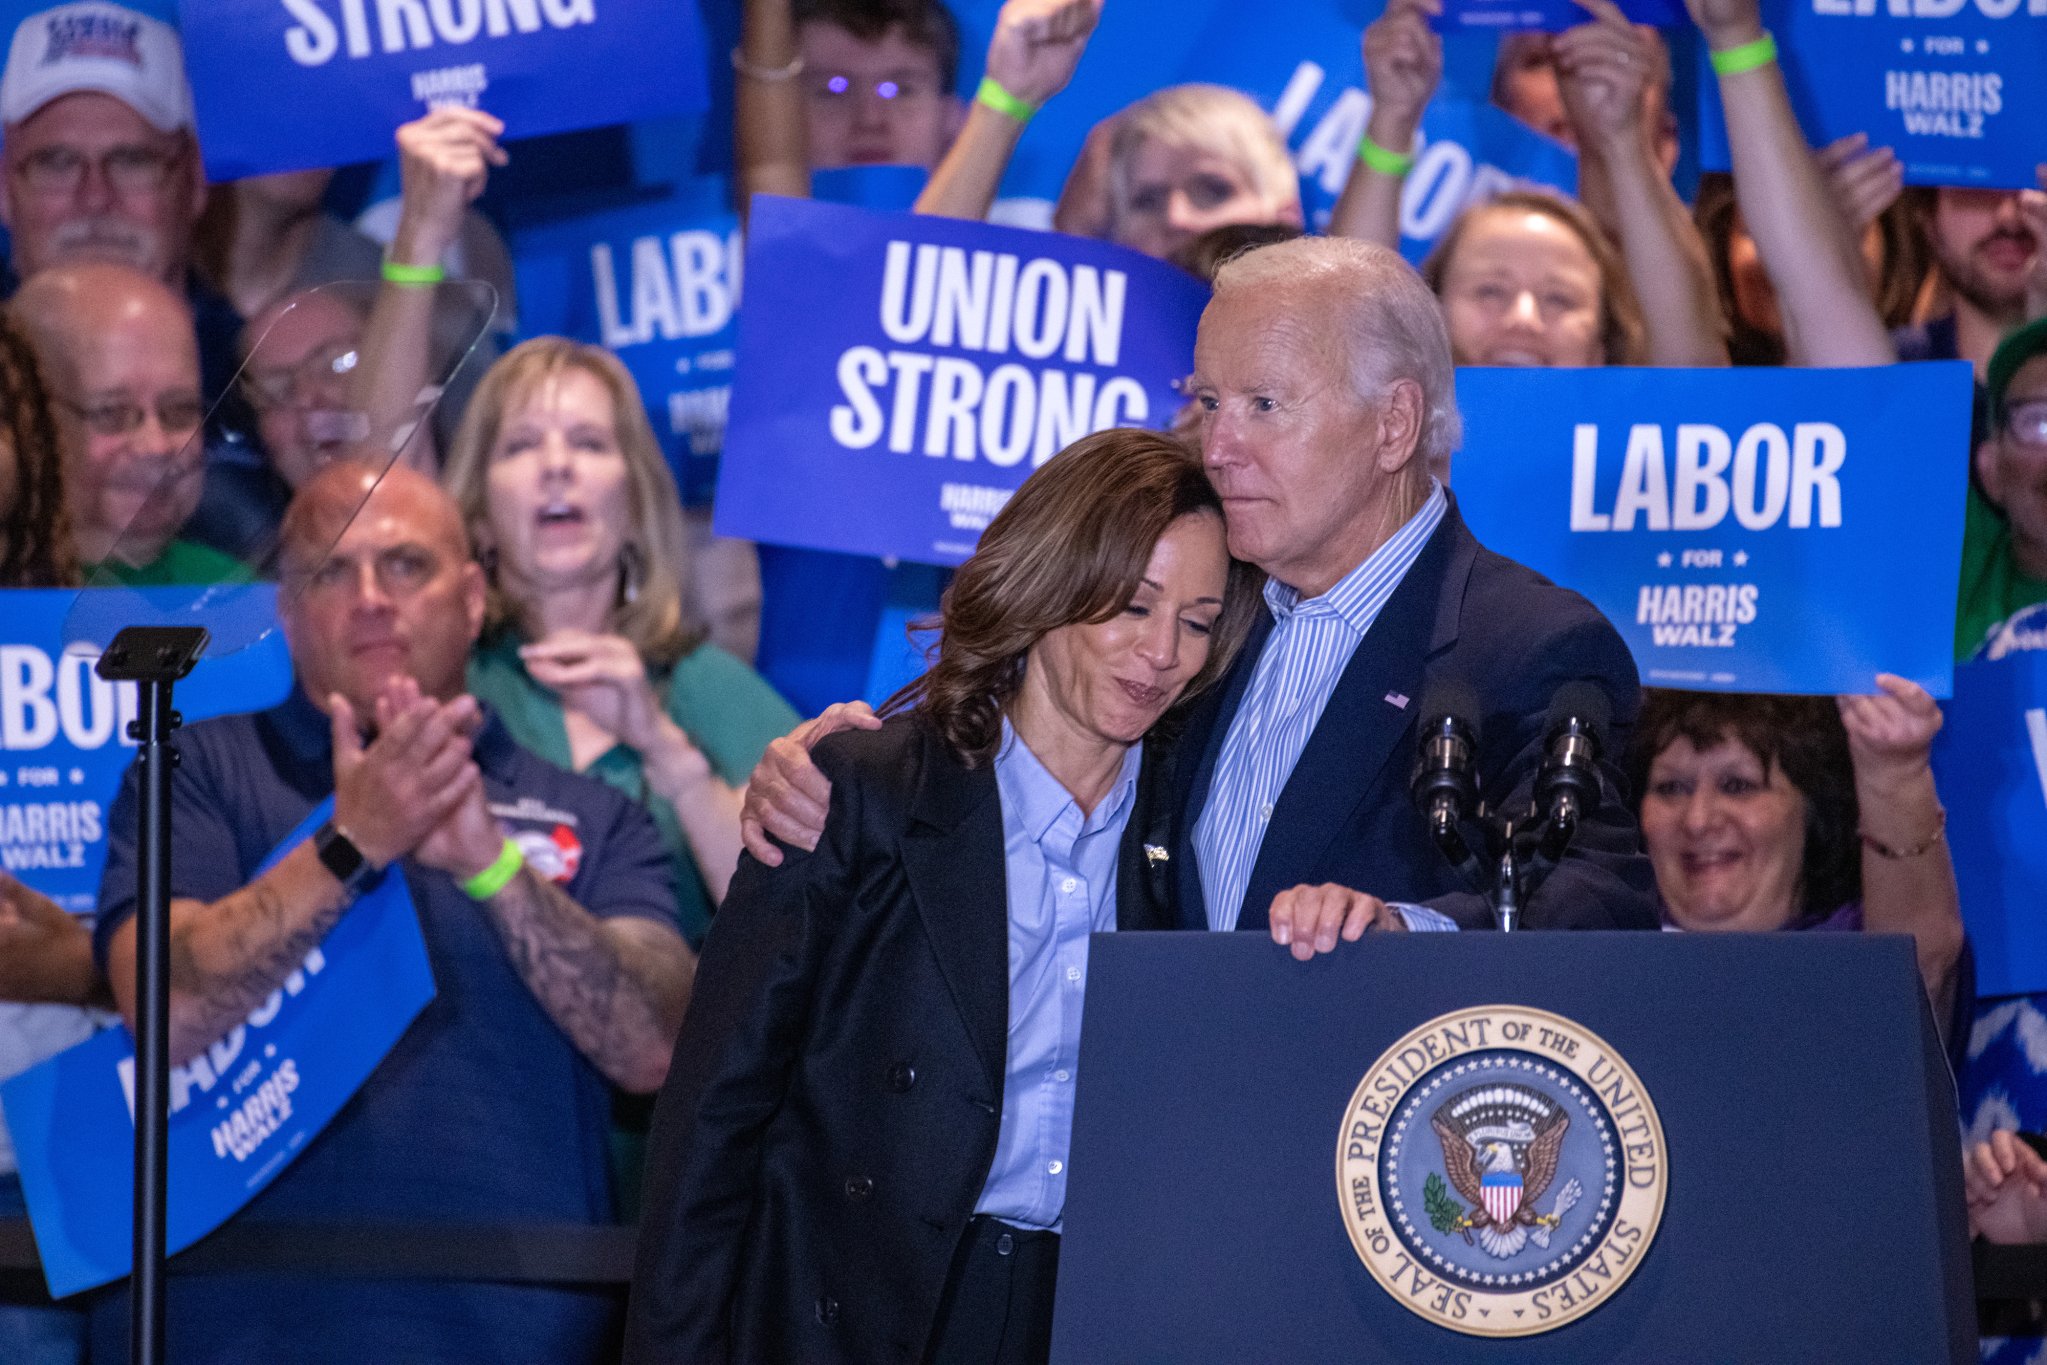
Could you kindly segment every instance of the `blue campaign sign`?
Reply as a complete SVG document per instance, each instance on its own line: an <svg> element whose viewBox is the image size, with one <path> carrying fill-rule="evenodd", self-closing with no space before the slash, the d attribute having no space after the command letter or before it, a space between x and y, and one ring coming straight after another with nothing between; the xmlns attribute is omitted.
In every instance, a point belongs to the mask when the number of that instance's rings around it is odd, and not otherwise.
<svg viewBox="0 0 2047 1365"><path fill-rule="evenodd" d="M1956 668L1953 693L1932 755L1940 794L1948 812L1947 837L1954 861L1963 914L1976 956L1977 993L1981 998L2047 991L2047 882L2047 603L2026 609L2000 628L1974 659Z"/></svg>
<svg viewBox="0 0 2047 1365"><path fill-rule="evenodd" d="M724 180L708 178L686 184L656 202L594 212L521 230L512 237L523 329L527 335L560 334L611 349L632 373L686 503L708 503L724 434L735 352L742 263L738 223Z"/></svg>
<svg viewBox="0 0 2047 1365"><path fill-rule="evenodd" d="M1645 685L1717 691L1822 694L1872 691L1879 670L1910 677L1938 698L1948 696L1968 462L1972 379L1964 361L1848 370L1467 369L1457 375L1466 439L1453 464L1453 488L1479 540L1592 600L1628 640Z"/></svg>
<svg viewBox="0 0 2047 1365"><path fill-rule="evenodd" d="M505 121L511 139L703 110L706 102L705 46L695 0L656 4L595 0L183 0L180 6L188 72L209 179L219 181L275 171L333 166L390 156L396 127L446 103L485 108Z"/></svg>
<svg viewBox="0 0 2047 1365"><path fill-rule="evenodd" d="M1588 21L1588 11L1575 0L1446 0L1443 14L1434 24L1444 31L1479 30L1498 32L1521 30L1559 31ZM1682 6L1674 0L1621 0L1620 7L1632 22L1669 28L1688 20Z"/></svg>
<svg viewBox="0 0 2047 1365"><path fill-rule="evenodd" d="M749 286L716 507L718 532L775 543L940 564L957 564L971 553L980 531L1033 468L1082 435L1113 426L1165 427L1182 404L1174 385L1191 371L1193 335L1208 291L1178 269L1107 244L1047 233L763 196L754 201L746 270Z"/></svg>
<svg viewBox="0 0 2047 1365"><path fill-rule="evenodd" d="M1897 152L1909 184L2031 188L2042 153L2040 133L2047 119L2047 0L1763 0L1763 16L1776 37L1786 81L1802 126L1814 146L1857 132ZM1701 50L1701 163L1707 169L1727 169L1730 163L1717 82L1705 67Z"/></svg>
<svg viewBox="0 0 2047 1365"><path fill-rule="evenodd" d="M349 907L327 936L242 1025L171 1073L168 1247L178 1252L218 1227L272 1182L353 1096L436 992L413 902L402 874L387 875ZM124 1026L103 1033L0 1085L0 1095L17 1148L24 1191L50 1293L57 1298L121 1278L131 1269L134 1039ZM316 809L270 856L259 872L304 839L331 811L331 799Z"/></svg>
<svg viewBox="0 0 2047 1365"><path fill-rule="evenodd" d="M0 867L74 914L89 914L94 910L106 848L106 815L136 748L126 728L137 712L135 686L104 682L92 672L99 650L66 642L74 611L101 599L118 610L132 611L138 597L169 610L187 605L192 589L85 589L0 591ZM189 720L260 710L282 701L290 692L293 670L280 632L272 630L238 653L204 658L176 691L177 708ZM258 585L236 591L244 606L275 620L275 587Z"/></svg>

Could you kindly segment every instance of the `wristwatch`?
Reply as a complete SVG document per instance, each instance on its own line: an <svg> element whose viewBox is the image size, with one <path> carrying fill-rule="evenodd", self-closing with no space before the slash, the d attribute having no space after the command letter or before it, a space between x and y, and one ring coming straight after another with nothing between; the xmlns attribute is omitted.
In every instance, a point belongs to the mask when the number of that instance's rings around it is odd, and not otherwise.
<svg viewBox="0 0 2047 1365"><path fill-rule="evenodd" d="M380 870L371 864L344 829L330 819L320 826L312 837L319 860L342 884L345 893L351 898L359 895L380 875Z"/></svg>

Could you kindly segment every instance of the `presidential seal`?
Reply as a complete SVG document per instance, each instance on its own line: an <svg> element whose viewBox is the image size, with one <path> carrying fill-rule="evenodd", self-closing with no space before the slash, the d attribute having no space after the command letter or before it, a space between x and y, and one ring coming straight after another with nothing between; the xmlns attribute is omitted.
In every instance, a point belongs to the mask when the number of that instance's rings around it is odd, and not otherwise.
<svg viewBox="0 0 2047 1365"><path fill-rule="evenodd" d="M1660 1222L1667 1181L1667 1155L1660 1119L1635 1073L1603 1039L1566 1018L1539 1010L1504 1005L1472 1008L1437 1018L1407 1034L1378 1058L1360 1082L1345 1113L1337 1149L1337 1187L1350 1240L1373 1277L1403 1306L1443 1328L1479 1336L1523 1336L1552 1330L1595 1310L1617 1292L1645 1257Z"/></svg>

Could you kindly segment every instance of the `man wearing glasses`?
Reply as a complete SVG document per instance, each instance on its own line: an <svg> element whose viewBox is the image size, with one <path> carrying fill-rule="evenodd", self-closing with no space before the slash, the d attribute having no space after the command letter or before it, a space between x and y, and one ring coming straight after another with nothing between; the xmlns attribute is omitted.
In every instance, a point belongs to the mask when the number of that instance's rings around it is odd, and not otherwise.
<svg viewBox="0 0 2047 1365"><path fill-rule="evenodd" d="M243 574L238 561L179 536L199 501L205 473L204 447L199 434L206 410L201 393L197 342L187 304L157 279L121 264L76 264L43 269L21 288L11 306L44 369L65 464L66 502L78 558L91 577L103 572L132 586L219 582Z"/></svg>
<svg viewBox="0 0 2047 1365"><path fill-rule="evenodd" d="M2001 623L2030 605L2047 600L2047 316L2033 320L2004 339L1989 360L1986 377L1991 430L1974 454L1978 488L1971 489L1964 543L1956 641L1957 657L1969 658Z"/></svg>

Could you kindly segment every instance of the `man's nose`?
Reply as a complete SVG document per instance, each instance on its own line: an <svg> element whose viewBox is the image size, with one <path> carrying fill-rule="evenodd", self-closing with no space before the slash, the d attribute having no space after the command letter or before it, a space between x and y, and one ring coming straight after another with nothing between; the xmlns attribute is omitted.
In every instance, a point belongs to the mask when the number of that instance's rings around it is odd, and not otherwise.
<svg viewBox="0 0 2047 1365"><path fill-rule="evenodd" d="M870 84L863 83L857 88L852 100L854 126L864 129L886 128L892 112L892 101L882 98Z"/></svg>
<svg viewBox="0 0 2047 1365"><path fill-rule="evenodd" d="M103 212L112 207L119 196L101 161L87 156L81 171L78 185L72 199L76 206L90 212Z"/></svg>
<svg viewBox="0 0 2047 1365"><path fill-rule="evenodd" d="M1994 220L1999 229L2012 230L2019 228L2024 223L2020 210L2020 194L2015 191L2001 195L1997 201L1994 213Z"/></svg>

